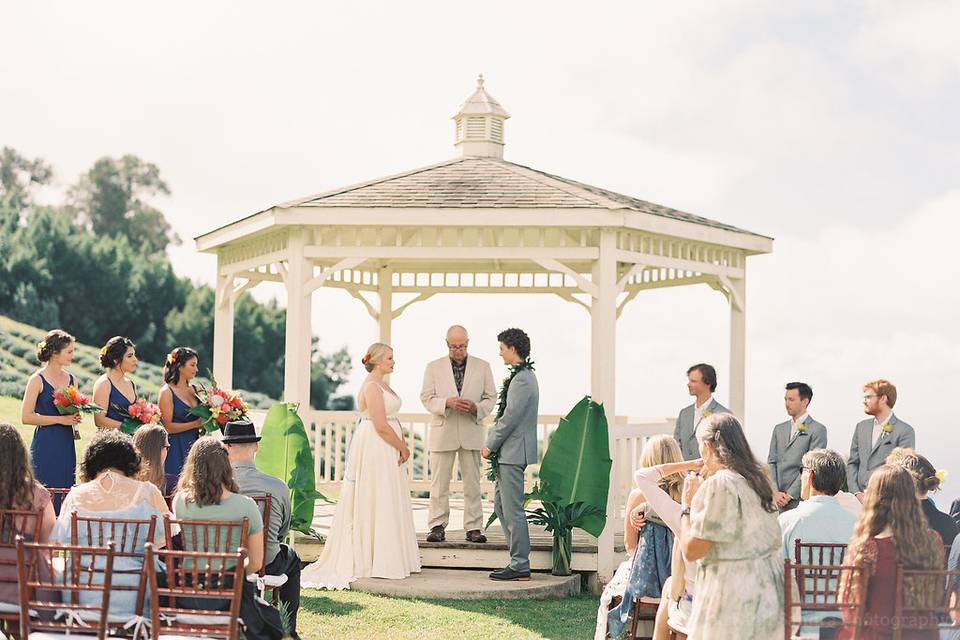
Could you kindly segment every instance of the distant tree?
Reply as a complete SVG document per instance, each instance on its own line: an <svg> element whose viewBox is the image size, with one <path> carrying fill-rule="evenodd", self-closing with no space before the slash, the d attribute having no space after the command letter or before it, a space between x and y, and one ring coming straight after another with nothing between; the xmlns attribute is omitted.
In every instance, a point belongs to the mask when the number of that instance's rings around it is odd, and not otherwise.
<svg viewBox="0 0 960 640"><path fill-rule="evenodd" d="M313 408L319 410L330 409L353 410L353 397L346 396L334 397L338 389L348 381L352 368L352 364L346 346L330 354L324 354L319 350L318 341L314 339L311 361L311 380L310 403Z"/></svg>
<svg viewBox="0 0 960 640"><path fill-rule="evenodd" d="M99 159L68 192L69 208L76 222L98 234L123 235L136 250L148 253L163 252L170 243L179 244L179 237L175 234L161 211L146 203L145 198L171 194L168 185L161 179L159 169L155 164L146 162L133 155L126 155L118 159L107 157Z"/></svg>
<svg viewBox="0 0 960 640"><path fill-rule="evenodd" d="M34 187L49 184L53 176L52 168L43 160L39 158L29 159L11 147L4 147L0 152L0 197L8 196L13 198L13 204L18 210L28 207L31 203L31 192Z"/></svg>

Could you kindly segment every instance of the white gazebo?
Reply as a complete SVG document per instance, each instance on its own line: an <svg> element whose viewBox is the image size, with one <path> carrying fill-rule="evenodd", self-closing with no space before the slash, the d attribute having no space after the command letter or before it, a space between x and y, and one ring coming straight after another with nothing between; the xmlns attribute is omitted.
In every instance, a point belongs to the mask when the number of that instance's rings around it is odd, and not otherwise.
<svg viewBox="0 0 960 640"><path fill-rule="evenodd" d="M773 239L711 220L503 160L507 111L485 90L482 75L475 90L454 117L456 157L436 164L279 204L197 237L197 249L218 256L213 369L221 385L232 386L234 303L238 295L262 282L283 282L287 294L284 399L309 408L312 293L322 287L341 289L361 302L377 324L379 341L390 343L392 323L409 305L442 293L484 293L553 294L585 308L591 315L591 396L605 407L609 424L615 425L616 324L623 307L645 290L703 283L727 297L730 315L729 401L735 414L744 415L746 257L771 252ZM608 526L599 541L597 568L602 581L610 577L613 569L613 526ZM608 511L611 525L621 519L613 491ZM614 455L614 478L621 477L625 463ZM615 447L616 428L611 426L611 452Z"/></svg>

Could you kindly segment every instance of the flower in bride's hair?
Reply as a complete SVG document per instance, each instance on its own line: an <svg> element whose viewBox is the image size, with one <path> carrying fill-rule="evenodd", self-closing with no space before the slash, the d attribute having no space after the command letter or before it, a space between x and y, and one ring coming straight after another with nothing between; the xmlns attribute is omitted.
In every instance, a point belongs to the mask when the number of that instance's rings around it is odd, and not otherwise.
<svg viewBox="0 0 960 640"><path fill-rule="evenodd" d="M370 360L370 354L368 353L364 355L362 359L362 364L366 365Z"/></svg>

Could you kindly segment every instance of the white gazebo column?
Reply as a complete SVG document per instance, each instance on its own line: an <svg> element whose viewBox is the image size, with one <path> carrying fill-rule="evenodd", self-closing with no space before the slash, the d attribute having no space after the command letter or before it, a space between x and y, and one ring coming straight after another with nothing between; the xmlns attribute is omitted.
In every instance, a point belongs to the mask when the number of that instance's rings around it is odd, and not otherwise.
<svg viewBox="0 0 960 640"><path fill-rule="evenodd" d="M214 333L212 367L214 376L221 388L232 389L233 358L234 342L234 316L233 275L226 275L222 273L222 266L218 257L218 274L215 292Z"/></svg>
<svg viewBox="0 0 960 640"><path fill-rule="evenodd" d="M603 405L608 425L609 447L613 461L611 472L611 485L607 503L607 525L598 540L598 577L601 584L606 584L612 579L614 570L614 528L612 524L617 506L614 499L615 494L614 483L617 475L614 432L616 428L615 395L615 376L617 287L616 232L603 230L600 237L599 256L592 269L592 282L598 288L591 304L591 395L593 400Z"/></svg>
<svg viewBox="0 0 960 640"><path fill-rule="evenodd" d="M745 273L743 278L730 279L728 285L730 289L728 297L730 310L729 398L731 411L745 423L745 345L746 340L745 277Z"/></svg>
<svg viewBox="0 0 960 640"><path fill-rule="evenodd" d="M284 401L297 403L304 409L309 409L310 393L311 341L312 337L311 322L312 315L311 311L312 291L307 290L307 282L313 278L313 266L304 256L305 234L304 230L293 230L288 241L287 271L284 279L287 297L285 336Z"/></svg>
<svg viewBox="0 0 960 640"><path fill-rule="evenodd" d="M392 269L386 266L382 266L378 272L378 297L379 301L378 318L378 341L385 344L391 344L392 334L393 304L393 298Z"/></svg>

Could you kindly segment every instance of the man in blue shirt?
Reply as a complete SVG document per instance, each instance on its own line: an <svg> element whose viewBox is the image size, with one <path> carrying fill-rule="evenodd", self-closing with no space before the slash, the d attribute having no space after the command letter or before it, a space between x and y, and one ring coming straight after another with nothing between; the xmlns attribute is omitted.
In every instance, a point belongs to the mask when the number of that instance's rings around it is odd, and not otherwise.
<svg viewBox="0 0 960 640"><path fill-rule="evenodd" d="M846 466L843 459L837 452L827 449L817 449L807 452L801 459L801 495L803 499L795 509L782 513L778 518L782 534L782 552L784 558L791 558L795 563L810 564L806 559L794 558L795 540L799 539L805 543L823 543L848 544L858 517L842 505L837 498L846 477ZM805 621L823 619L827 617L839 617L839 612L810 612L804 611L801 618ZM839 559L832 564L841 564Z"/></svg>

